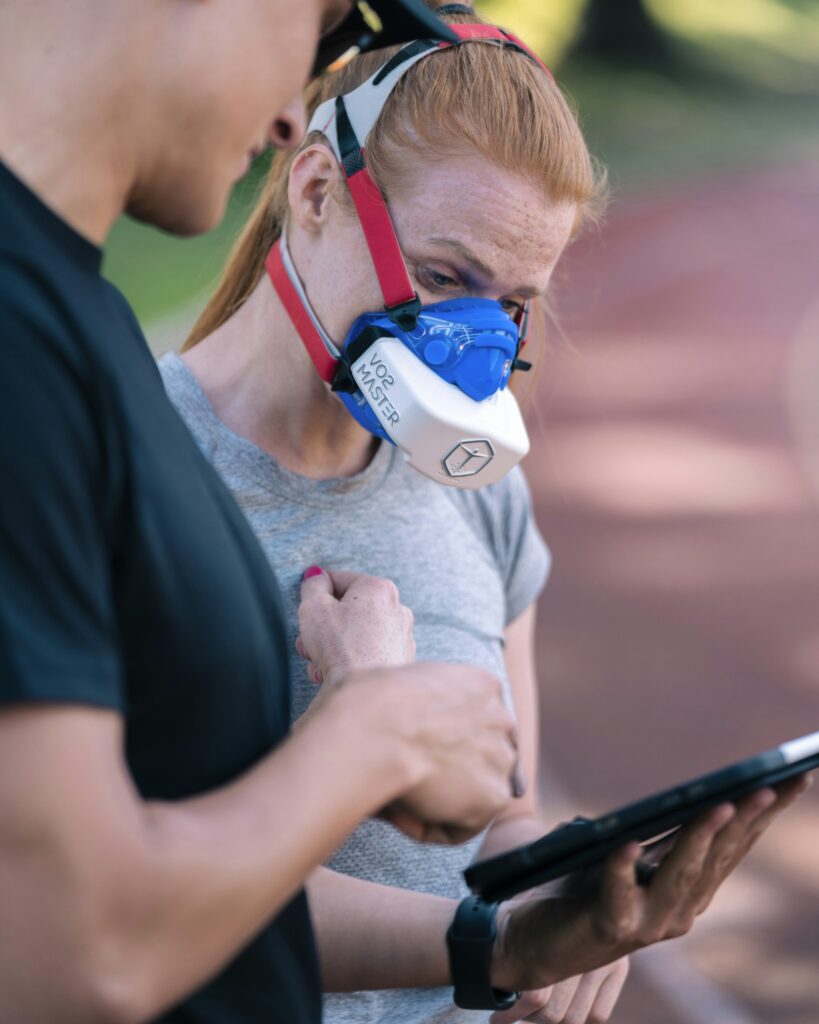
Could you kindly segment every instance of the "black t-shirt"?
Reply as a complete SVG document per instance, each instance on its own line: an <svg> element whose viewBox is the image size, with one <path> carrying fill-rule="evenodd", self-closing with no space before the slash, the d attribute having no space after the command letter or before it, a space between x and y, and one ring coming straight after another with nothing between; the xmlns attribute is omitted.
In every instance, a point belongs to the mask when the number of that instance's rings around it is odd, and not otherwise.
<svg viewBox="0 0 819 1024"><path fill-rule="evenodd" d="M134 317L120 294L100 276L101 251L77 234L0 163L0 706L29 701L82 703L119 710L125 720L127 760L138 790L147 798L174 800L221 786L267 754L286 733L288 720L288 651L277 585L244 517L165 396L158 371ZM161 1019L168 1024L305 1024L320 1020L320 977L303 892L208 986Z"/></svg>

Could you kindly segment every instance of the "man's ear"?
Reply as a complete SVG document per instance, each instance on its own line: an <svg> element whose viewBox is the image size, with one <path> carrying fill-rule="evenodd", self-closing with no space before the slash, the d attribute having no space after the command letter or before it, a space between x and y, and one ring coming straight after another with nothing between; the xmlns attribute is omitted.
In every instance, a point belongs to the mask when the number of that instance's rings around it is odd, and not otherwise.
<svg viewBox="0 0 819 1024"><path fill-rule="evenodd" d="M338 188L343 187L342 173L334 154L325 144L314 143L297 154L290 169L288 188L288 197L290 214L294 222L304 230L313 233L319 232L326 223L334 194Z"/></svg>

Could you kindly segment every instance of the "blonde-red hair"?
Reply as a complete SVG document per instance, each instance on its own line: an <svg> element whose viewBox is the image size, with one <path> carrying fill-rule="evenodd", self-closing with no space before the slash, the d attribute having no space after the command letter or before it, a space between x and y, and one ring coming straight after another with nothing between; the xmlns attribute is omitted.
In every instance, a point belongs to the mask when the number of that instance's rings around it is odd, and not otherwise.
<svg viewBox="0 0 819 1024"><path fill-rule="evenodd" d="M471 43L446 49L412 67L392 92L367 142L366 157L371 174L387 198L399 190L410 159L431 160L477 152L505 172L523 177L541 188L547 201L577 205L576 231L597 215L605 189L587 148L575 116L555 82L521 52L484 43ZM286 213L289 172L298 150L277 153L255 208L229 256L221 282L193 328L183 348L189 348L214 331L242 306L261 279L267 254L281 232ZM351 91L376 72L395 50L361 55L337 73L314 81L304 94L308 116L326 99ZM450 23L483 23L479 17L460 14L443 18ZM315 133L305 140L301 148L321 139ZM432 9L443 5L439 0L426 0Z"/></svg>

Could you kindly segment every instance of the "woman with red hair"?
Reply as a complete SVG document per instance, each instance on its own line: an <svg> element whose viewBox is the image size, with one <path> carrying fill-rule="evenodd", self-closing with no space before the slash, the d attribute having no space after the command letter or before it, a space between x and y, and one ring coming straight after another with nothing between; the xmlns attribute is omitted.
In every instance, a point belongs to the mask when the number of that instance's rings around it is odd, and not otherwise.
<svg viewBox="0 0 819 1024"><path fill-rule="evenodd" d="M626 953L649 942L682 933L739 856L748 829L763 824L774 794L753 797L736 812L723 806L685 832L648 891L636 888L633 866L640 850L628 847L609 862L601 891L590 901L553 898L482 908L465 899L462 871L472 861L538 838L536 673L533 658L535 602L548 574L550 557L534 522L525 478L516 464L528 446L510 383L541 356L522 346L530 307L543 299L561 252L600 206L602 187L575 118L548 70L520 40L481 21L461 3L436 7L461 38L457 46L420 39L399 51L363 56L309 88L306 102L312 119L305 143L294 153L280 153L218 288L183 349L160 362L166 388L200 445L237 497L283 584L292 641L301 655L294 664L291 715L296 722L332 684L322 652L304 643L299 634L355 571L391 579L414 614L418 657L480 666L499 676L518 723L519 748L528 784L482 835L459 846L430 845L399 812L365 822L308 884L323 966L326 1020L333 1024L481 1019L588 1022L608 1020L627 973ZM482 916L481 942L469 953L457 933L464 912ZM377 656L388 664L407 655L385 637ZM302 586L298 568L308 562L315 566Z"/></svg>

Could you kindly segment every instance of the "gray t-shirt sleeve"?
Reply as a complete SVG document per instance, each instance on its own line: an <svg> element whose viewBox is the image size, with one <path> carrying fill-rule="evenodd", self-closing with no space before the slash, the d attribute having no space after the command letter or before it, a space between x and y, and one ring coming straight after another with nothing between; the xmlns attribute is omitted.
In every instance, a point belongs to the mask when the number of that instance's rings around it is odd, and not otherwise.
<svg viewBox="0 0 819 1024"><path fill-rule="evenodd" d="M493 493L489 511L493 521L492 528L496 556L504 582L506 601L505 624L509 624L519 617L539 595L547 582L551 568L551 554L540 533L534 518L529 487L522 470L518 465L503 480L489 489Z"/></svg>

